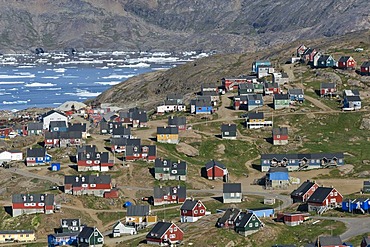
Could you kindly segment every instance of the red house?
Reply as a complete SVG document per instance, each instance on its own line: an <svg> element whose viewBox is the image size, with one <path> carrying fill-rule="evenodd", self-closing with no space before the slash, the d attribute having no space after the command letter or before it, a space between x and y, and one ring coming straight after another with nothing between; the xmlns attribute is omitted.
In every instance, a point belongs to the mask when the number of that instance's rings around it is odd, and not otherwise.
<svg viewBox="0 0 370 247"><path fill-rule="evenodd" d="M12 216L15 217L24 214L35 214L37 213L50 214L54 212L55 205L54 194L15 194L13 195L12 196Z"/></svg>
<svg viewBox="0 0 370 247"><path fill-rule="evenodd" d="M370 75L370 61L367 61L365 62L361 65L360 72L361 75Z"/></svg>
<svg viewBox="0 0 370 247"><path fill-rule="evenodd" d="M265 95L276 94L280 94L281 92L281 90L278 83L267 83L267 81L264 85L264 91Z"/></svg>
<svg viewBox="0 0 370 247"><path fill-rule="evenodd" d="M124 157L125 161L145 160L149 162L154 162L156 158L156 146L154 145L147 145L143 146L139 145L129 145L131 146L126 146L126 151L125 149Z"/></svg>
<svg viewBox="0 0 370 247"><path fill-rule="evenodd" d="M306 202L310 197L316 190L319 186L316 182L313 182L308 180L303 183L295 190L291 193L291 197L294 203L299 202Z"/></svg>
<svg viewBox="0 0 370 247"><path fill-rule="evenodd" d="M296 53L297 51L297 57L301 57L303 55L307 48L306 46L302 44L303 45L301 45L298 47Z"/></svg>
<svg viewBox="0 0 370 247"><path fill-rule="evenodd" d="M110 191L108 192L105 192L103 197L106 198L119 198L119 190L115 188Z"/></svg>
<svg viewBox="0 0 370 247"><path fill-rule="evenodd" d="M151 230L146 236L146 240L147 244L151 244L163 246L168 246L181 243L182 242L184 233L178 226L171 222L158 222Z"/></svg>
<svg viewBox="0 0 370 247"><path fill-rule="evenodd" d="M273 128L272 133L273 141L273 145L284 145L288 144L288 128L286 127L280 127L278 128Z"/></svg>
<svg viewBox="0 0 370 247"><path fill-rule="evenodd" d="M225 182L228 182L228 171L226 167L221 163L217 161L213 160L212 160L205 164L206 177L209 179L213 179L213 180L217 179L221 179Z"/></svg>
<svg viewBox="0 0 370 247"><path fill-rule="evenodd" d="M154 187L154 189L153 202L154 206L168 204L172 204L181 203L185 202L186 198L186 187L180 186L176 186L172 187L168 186L161 186L159 187Z"/></svg>
<svg viewBox="0 0 370 247"><path fill-rule="evenodd" d="M320 96L323 97L332 97L336 95L337 91L336 84L334 83L321 83L320 86Z"/></svg>
<svg viewBox="0 0 370 247"><path fill-rule="evenodd" d="M77 170L80 171L107 171L114 165L112 160L109 160L109 153L107 152L98 152L93 151L89 152L79 152L77 155Z"/></svg>
<svg viewBox="0 0 370 247"><path fill-rule="evenodd" d="M96 174L98 175L77 175L79 176L73 175L65 176L64 181L64 191L66 194L79 195L92 195L102 197L108 192L108 193L112 191L111 179L110 175L102 175Z"/></svg>
<svg viewBox="0 0 370 247"><path fill-rule="evenodd" d="M308 207L308 211L315 211L319 214L323 213L329 209L334 208L341 206L342 200L343 202L343 197L335 188L329 187L318 187L315 191L309 198L307 201Z"/></svg>
<svg viewBox="0 0 370 247"><path fill-rule="evenodd" d="M2 126L4 127L0 127L0 138L5 138L9 136L9 134L14 130L10 127L8 127Z"/></svg>
<svg viewBox="0 0 370 247"><path fill-rule="evenodd" d="M255 76L245 76L247 77L233 78L222 78L222 86L226 92L234 90L238 90L238 88L239 84L254 83L258 82L257 81L257 77Z"/></svg>
<svg viewBox="0 0 370 247"><path fill-rule="evenodd" d="M342 56L338 61L338 68L343 69L355 69L356 67L356 62L353 57L349 56Z"/></svg>
<svg viewBox="0 0 370 247"><path fill-rule="evenodd" d="M206 215L206 208L203 203L199 200L198 201L194 201L194 199L187 199L181 207L180 209L181 221L182 222L195 222L202 217Z"/></svg>
<svg viewBox="0 0 370 247"><path fill-rule="evenodd" d="M295 226L299 225L305 221L309 219L310 214L308 213L304 213L296 212L294 213L279 213L277 216L277 220L280 221L284 222L286 225L291 226Z"/></svg>

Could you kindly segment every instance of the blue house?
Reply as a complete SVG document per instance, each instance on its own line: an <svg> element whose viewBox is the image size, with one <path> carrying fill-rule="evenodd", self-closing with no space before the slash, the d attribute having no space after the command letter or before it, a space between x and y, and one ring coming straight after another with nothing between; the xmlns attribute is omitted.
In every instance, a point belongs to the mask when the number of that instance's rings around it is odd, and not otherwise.
<svg viewBox="0 0 370 247"><path fill-rule="evenodd" d="M272 65L270 61L266 60L258 60L254 62L253 61L252 68L252 72L257 73L258 71L258 67L261 66L269 66L271 67Z"/></svg>
<svg viewBox="0 0 370 247"><path fill-rule="evenodd" d="M59 171L61 167L61 164L59 163L52 163L51 165L51 169L50 167L51 171Z"/></svg>
<svg viewBox="0 0 370 247"><path fill-rule="evenodd" d="M314 154L261 154L261 171L269 171L270 167L274 167L279 166L288 168L289 171L298 170L305 170L323 168L331 167L340 166L344 165L344 153L318 153Z"/></svg>
<svg viewBox="0 0 370 247"><path fill-rule="evenodd" d="M265 178L265 187L268 188L284 188L288 186L290 182L289 179L289 175L288 168L284 167L271 167L268 171Z"/></svg>
<svg viewBox="0 0 370 247"><path fill-rule="evenodd" d="M355 200L348 199L343 201L342 204L342 210L346 212L360 212L364 213L369 211L370 205L370 200L365 198L361 198L357 199L353 199Z"/></svg>
<svg viewBox="0 0 370 247"><path fill-rule="evenodd" d="M65 121L51 121L49 127L49 131L52 132L66 132L68 129L68 127Z"/></svg>
<svg viewBox="0 0 370 247"><path fill-rule="evenodd" d="M77 244L77 237L79 233L80 232L65 232L61 233L56 233L48 235L47 240L48 238L48 247L61 246L69 245L70 246L76 246Z"/></svg>
<svg viewBox="0 0 370 247"><path fill-rule="evenodd" d="M319 68L323 68L332 67L336 66L336 62L332 56L330 55L323 55L321 56L320 56L317 62L317 67Z"/></svg>
<svg viewBox="0 0 370 247"><path fill-rule="evenodd" d="M48 154L47 153L45 148L28 148L26 154L26 164L27 166L44 165L50 163L52 156Z"/></svg>
<svg viewBox="0 0 370 247"><path fill-rule="evenodd" d="M191 113L196 114L212 114L213 110L213 106L211 101L207 101L203 99L195 99L190 101L192 102L190 103L191 107Z"/></svg>
<svg viewBox="0 0 370 247"><path fill-rule="evenodd" d="M272 208L258 208L256 209L247 209L248 214L249 213L253 213L259 218L269 217L273 217L274 215L274 209Z"/></svg>
<svg viewBox="0 0 370 247"><path fill-rule="evenodd" d="M264 106L263 105L263 99L261 94L250 94L245 96L247 96L247 110L250 111L256 108Z"/></svg>
<svg viewBox="0 0 370 247"><path fill-rule="evenodd" d="M291 102L297 102L302 103L304 100L304 93L303 89L297 88L295 89L288 89L288 94Z"/></svg>

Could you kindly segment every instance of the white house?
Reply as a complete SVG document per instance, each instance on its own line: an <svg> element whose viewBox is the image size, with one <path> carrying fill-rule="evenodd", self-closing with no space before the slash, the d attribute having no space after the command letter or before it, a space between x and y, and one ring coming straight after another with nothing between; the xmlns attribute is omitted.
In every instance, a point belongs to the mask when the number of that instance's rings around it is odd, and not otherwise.
<svg viewBox="0 0 370 247"><path fill-rule="evenodd" d="M5 160L6 162L13 161L19 161L23 160L23 153L21 151L17 151L15 150L13 151L4 151L0 153L0 163L4 162Z"/></svg>
<svg viewBox="0 0 370 247"><path fill-rule="evenodd" d="M68 125L68 118L65 114L58 112L54 110L52 110L42 115L43 127L43 129L49 129L50 123L50 122L55 121L65 121L67 127Z"/></svg>
<svg viewBox="0 0 370 247"><path fill-rule="evenodd" d="M113 225L112 236L115 237L120 237L122 233L123 234L127 234L132 235L137 234L137 231L135 227L133 226L128 225L124 225L122 222L118 221Z"/></svg>

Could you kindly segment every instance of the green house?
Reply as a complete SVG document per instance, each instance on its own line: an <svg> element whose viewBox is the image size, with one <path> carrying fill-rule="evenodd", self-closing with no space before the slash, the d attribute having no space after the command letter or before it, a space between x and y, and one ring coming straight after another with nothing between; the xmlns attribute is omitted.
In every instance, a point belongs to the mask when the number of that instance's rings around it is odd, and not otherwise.
<svg viewBox="0 0 370 247"><path fill-rule="evenodd" d="M79 234L77 238L78 240L78 246L89 247L102 247L104 243L104 237L99 230L95 227L89 227L85 226Z"/></svg>
<svg viewBox="0 0 370 247"><path fill-rule="evenodd" d="M254 93L259 93L263 94L264 90L264 84L262 83L259 84L255 83L253 85L254 89Z"/></svg>
<svg viewBox="0 0 370 247"><path fill-rule="evenodd" d="M262 223L257 216L253 213L241 213L237 218L235 221L235 231L240 234L244 236L247 236L256 232L262 227Z"/></svg>
<svg viewBox="0 0 370 247"><path fill-rule="evenodd" d="M288 108L290 104L290 99L288 94L274 94L274 108L275 110L284 108Z"/></svg>
<svg viewBox="0 0 370 247"><path fill-rule="evenodd" d="M184 181L186 180L187 170L187 165L185 161L181 161L179 159L177 162L169 160L170 159L161 159L157 158L155 161L154 168L154 173L155 179L160 180L180 180Z"/></svg>
<svg viewBox="0 0 370 247"><path fill-rule="evenodd" d="M320 68L325 68L332 67L336 66L336 62L332 56L330 55L323 55L321 56L320 56L317 62L317 67Z"/></svg>

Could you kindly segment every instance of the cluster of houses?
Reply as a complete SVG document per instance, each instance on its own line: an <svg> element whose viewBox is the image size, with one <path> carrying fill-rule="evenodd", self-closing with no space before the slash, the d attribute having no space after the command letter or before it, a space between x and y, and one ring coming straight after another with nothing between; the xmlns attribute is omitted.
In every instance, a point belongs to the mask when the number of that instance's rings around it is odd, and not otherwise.
<svg viewBox="0 0 370 247"><path fill-rule="evenodd" d="M308 64L316 68L329 68L329 67L342 69L347 70L355 70L357 66L357 62L355 60L352 56L341 56L337 62L332 55L328 54L324 54L320 51L313 48L307 47L304 45L300 45L297 49L297 57L292 58L292 62L300 61ZM360 67L360 75L370 75L370 61L364 61Z"/></svg>

